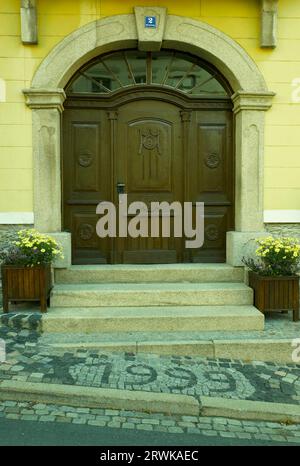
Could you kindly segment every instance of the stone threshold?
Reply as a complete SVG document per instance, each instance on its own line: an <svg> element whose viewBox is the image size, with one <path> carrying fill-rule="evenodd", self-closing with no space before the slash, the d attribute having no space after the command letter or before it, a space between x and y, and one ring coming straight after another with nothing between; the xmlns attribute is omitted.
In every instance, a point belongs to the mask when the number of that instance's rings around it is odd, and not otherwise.
<svg viewBox="0 0 300 466"><path fill-rule="evenodd" d="M110 341L61 342L50 342L46 343L53 348L68 350L81 349L92 349L113 352L146 353L164 355L195 356L209 358L224 358L241 360L245 362L259 361L284 363L293 364L292 353L294 349L292 346L292 339L216 339L212 340L180 340L166 341L162 340L146 341Z"/></svg>

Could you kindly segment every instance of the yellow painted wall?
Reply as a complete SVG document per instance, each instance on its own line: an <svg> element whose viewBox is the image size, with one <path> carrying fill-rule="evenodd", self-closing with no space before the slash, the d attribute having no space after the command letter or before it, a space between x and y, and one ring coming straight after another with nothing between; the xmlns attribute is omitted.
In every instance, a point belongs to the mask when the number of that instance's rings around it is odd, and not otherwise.
<svg viewBox="0 0 300 466"><path fill-rule="evenodd" d="M300 0L279 0L279 42L276 50L264 50L259 47L260 19L260 0L177 0L38 0L38 18L39 44L35 46L23 46L20 39L19 0L0 0L0 79L4 80L6 85L6 102L0 102L0 212L19 211L32 211L31 111L26 108L21 90L29 86L34 72L45 55L67 34L81 26L100 17L116 14L131 13L134 5L149 5L166 6L171 14L185 15L204 21L218 28L236 40L254 59L264 75L270 90L276 92L273 108L266 114L265 183L265 209L300 209L300 103L292 103L292 81L298 77L300 82Z"/></svg>

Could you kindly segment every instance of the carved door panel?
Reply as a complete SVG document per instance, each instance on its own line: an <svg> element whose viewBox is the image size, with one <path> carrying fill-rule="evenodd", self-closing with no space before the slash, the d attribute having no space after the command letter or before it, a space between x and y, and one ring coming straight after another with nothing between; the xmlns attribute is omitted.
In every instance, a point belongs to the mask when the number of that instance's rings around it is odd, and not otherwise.
<svg viewBox="0 0 300 466"><path fill-rule="evenodd" d="M232 112L223 110L199 110L192 113L190 132L189 160L188 165L188 196L193 202L200 201L205 202L205 217L204 244L202 248L189 250L190 260L196 262L226 262L226 232L234 229L234 168L232 134Z"/></svg>
<svg viewBox="0 0 300 466"><path fill-rule="evenodd" d="M151 201L156 202L166 201L170 203L174 201L182 202L183 196L183 173L182 135L180 113L178 108L168 103L144 100L124 105L118 109L115 183L124 183L124 191L128 197L128 204L137 201L143 201L150 208ZM177 262L182 260L182 239L173 237L173 225L174 217L171 217L171 238L159 237L138 237L117 238L115 261L127 263L158 263ZM150 232L150 219L147 215L146 223ZM133 216L129 216L128 222L130 222Z"/></svg>
<svg viewBox="0 0 300 466"><path fill-rule="evenodd" d="M226 231L234 229L234 166L232 136L232 112L219 109L180 111L179 107L162 101L145 99L120 105L116 110L93 108L93 102L85 101L85 108L66 108L63 121L63 161L62 166L63 188L63 229L72 232L72 244L73 264L119 263L160 263L189 261L196 262L224 262L226 258ZM96 223L100 216L96 214L96 205L103 200L118 203L117 186L118 182L128 196L128 204L140 200L150 208L150 202L201 201L205 202L205 239L203 247L198 249L184 249L184 239L173 237L174 218L171 218L171 238L162 237L160 228L158 237L99 238L96 233ZM150 234L150 222L147 215L147 223ZM132 221L133 215L127 220Z"/></svg>
<svg viewBox="0 0 300 466"><path fill-rule="evenodd" d="M100 239L96 233L96 223L98 219L96 212L96 206L102 200L110 200L111 186L111 171L108 141L109 128L106 112L101 110L67 109L64 114L63 137L63 223L64 229L72 232L72 248L73 264L110 263L112 246L109 238Z"/></svg>

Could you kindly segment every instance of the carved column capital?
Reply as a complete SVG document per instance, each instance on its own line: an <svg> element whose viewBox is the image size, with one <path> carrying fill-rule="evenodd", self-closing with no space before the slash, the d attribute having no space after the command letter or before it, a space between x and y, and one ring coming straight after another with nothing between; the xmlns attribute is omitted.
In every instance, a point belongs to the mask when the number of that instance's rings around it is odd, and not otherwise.
<svg viewBox="0 0 300 466"><path fill-rule="evenodd" d="M29 89L24 89L23 93L25 96L26 101L26 105L33 109L49 109L53 108L59 110L59 112L63 112L63 104L66 98L66 95L63 89L39 89L31 88Z"/></svg>
<svg viewBox="0 0 300 466"><path fill-rule="evenodd" d="M180 113L181 118L182 122L190 122L191 118L191 111L187 110L182 110Z"/></svg>
<svg viewBox="0 0 300 466"><path fill-rule="evenodd" d="M233 112L236 114L243 110L258 110L265 111L269 109L272 104L272 100L275 95L275 92L251 92L251 93L243 91L238 91L233 94L232 99L234 105Z"/></svg>
<svg viewBox="0 0 300 466"><path fill-rule="evenodd" d="M107 115L108 120L117 120L118 118L118 112L116 111L109 111L108 110Z"/></svg>

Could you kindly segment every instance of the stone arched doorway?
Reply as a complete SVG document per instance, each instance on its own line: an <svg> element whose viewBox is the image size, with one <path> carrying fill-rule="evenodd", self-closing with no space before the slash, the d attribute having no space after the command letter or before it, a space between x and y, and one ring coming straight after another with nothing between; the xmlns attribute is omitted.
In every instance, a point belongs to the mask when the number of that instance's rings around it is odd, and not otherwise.
<svg viewBox="0 0 300 466"><path fill-rule="evenodd" d="M226 262L226 232L234 229L234 179L232 89L216 69L193 55L164 48L157 52L146 52L130 49L104 54L84 65L73 77L65 89L67 96L64 104L63 123L62 167L63 179L63 229L72 232L72 256L74 264L103 263L165 263L188 262ZM151 208L151 203L176 202L181 213L185 202L192 202L195 213L195 202L205 202L204 245L200 248L185 248L185 238L164 237L98 238L96 231L96 206L101 199L118 206L118 192L121 188L127 195L128 204L141 201ZM171 233L178 223L172 210L171 223ZM147 233L151 233L150 211L146 220Z"/></svg>
<svg viewBox="0 0 300 466"><path fill-rule="evenodd" d="M50 232L59 236L65 248L65 260L59 266L68 266L70 262L70 234L62 232L61 198L61 114L66 96L63 89L71 77L83 64L102 53L125 48L138 48L142 50L157 51L162 47L192 53L214 65L227 80L233 90L232 100L235 125L235 231L229 233L227 239L227 261L235 265L240 265L241 245L255 232L263 232L263 159L264 137L264 113L271 105L271 99L274 94L268 90L263 77L254 62L238 44L223 33L204 23L188 18L170 15L162 8L144 8L140 7L135 9L135 14L109 17L87 24L62 40L42 62L33 79L31 88L24 91L27 105L33 109L34 206L35 226L42 231ZM158 15L158 26L157 30L144 34L143 19L146 14Z"/></svg>

